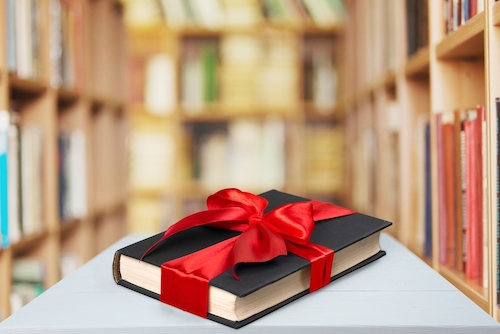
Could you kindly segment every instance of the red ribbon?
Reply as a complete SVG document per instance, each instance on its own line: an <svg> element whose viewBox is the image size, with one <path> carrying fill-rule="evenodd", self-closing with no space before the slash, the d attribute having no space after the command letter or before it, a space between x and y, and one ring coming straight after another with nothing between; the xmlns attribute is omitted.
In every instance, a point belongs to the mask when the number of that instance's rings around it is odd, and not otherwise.
<svg viewBox="0 0 500 334"><path fill-rule="evenodd" d="M317 290L329 283L333 258L333 250L320 245L309 242L316 221L353 214L354 211L328 203L316 201L292 203L283 205L269 212L263 213L268 203L264 198L232 188L222 190L208 197L207 202L208 209L186 217L170 227L156 243L146 251L141 260L161 242L175 233L194 227L202 225L243 232L237 236L211 246L202 250L161 264L161 286L160 301L206 318L208 311L208 299L209 281L228 269L233 267L233 275L239 280L234 268L236 264L262 262L268 261L280 255L285 255L290 252L311 262L310 292Z"/></svg>

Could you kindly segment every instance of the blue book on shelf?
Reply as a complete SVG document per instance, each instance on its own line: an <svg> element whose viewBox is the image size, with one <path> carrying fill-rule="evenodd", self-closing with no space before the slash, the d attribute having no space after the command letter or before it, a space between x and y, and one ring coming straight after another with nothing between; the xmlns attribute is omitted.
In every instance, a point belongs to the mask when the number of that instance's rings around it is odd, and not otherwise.
<svg viewBox="0 0 500 334"><path fill-rule="evenodd" d="M430 125L428 122L425 126L425 244L424 251L425 257L430 258L432 255L432 200L431 177L431 160L430 153L431 155L430 142Z"/></svg>
<svg viewBox="0 0 500 334"><path fill-rule="evenodd" d="M0 248L5 248L9 246L8 221L8 155L7 157L8 146L9 113L5 111L0 111L0 234L1 238L0 243Z"/></svg>

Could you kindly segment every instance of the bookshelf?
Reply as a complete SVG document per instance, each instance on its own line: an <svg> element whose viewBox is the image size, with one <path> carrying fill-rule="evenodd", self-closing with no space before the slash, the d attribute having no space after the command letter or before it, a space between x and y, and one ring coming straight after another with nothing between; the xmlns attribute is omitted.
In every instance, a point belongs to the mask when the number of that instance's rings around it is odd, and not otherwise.
<svg viewBox="0 0 500 334"><path fill-rule="evenodd" d="M8 243L0 251L0 321L7 317L26 301L26 285L21 288L13 268L20 262L32 263L32 267L43 267L36 283L46 289L53 285L75 268L87 261L126 234L126 208L128 159L125 143L128 131L128 122L126 115L124 72L125 34L122 3L112 0L36 0L8 1L0 4L0 42L2 46L0 54L0 111L16 124L20 140L9 136L9 143L15 143L20 151L17 155L9 151L9 160L18 163L17 168L9 169L9 191L16 188L18 193L8 197L10 205L19 204L15 220L9 215ZM11 170L19 170L19 180L15 179ZM11 292L17 292L12 305Z"/></svg>
<svg viewBox="0 0 500 334"><path fill-rule="evenodd" d="M395 223L391 233L493 317L500 321L500 310L498 306L498 272L497 151L497 113L495 99L500 93L498 57L500 53L500 4L492 0L478 1L473 13L460 8L464 15L458 21L446 20L457 2L434 1L398 1L388 0L376 4L353 0L346 2L351 19L346 28L346 35L361 41L347 43L345 63L352 75L344 82L352 93L344 97L347 110L348 136L356 149L351 151L348 164L353 167L364 161L366 168L348 168L353 186L352 201L355 208L382 217L393 218ZM366 155L371 143L365 137L370 134L376 148L376 154ZM479 106L484 106L485 122L474 120L475 115L482 115ZM394 31L384 39L378 36L389 27ZM479 154L472 165L471 152ZM471 1L461 1L463 6L473 6ZM397 195L388 194L387 184L392 181L390 191ZM475 126L476 134L467 138ZM417 13L418 20L407 12ZM454 128L453 138L447 131ZM377 10L384 14L376 16Z"/></svg>
<svg viewBox="0 0 500 334"><path fill-rule="evenodd" d="M152 233L164 229L186 215L204 209L207 196L222 188L236 187L256 194L274 188L303 196L345 203L347 193L344 186L344 114L338 98L342 92L336 80L344 74L337 64L343 39L343 13L331 11L329 21L319 22L305 12L286 15L266 14L266 5L273 3L279 7L301 6L302 1L206 1L221 10L212 15L218 19L191 16L180 22L169 20L172 3L197 7L194 1L164 1L152 7L147 2L127 1L130 80L128 90L131 125L131 179L128 212L131 231ZM325 92L318 92L312 88L320 70L321 66ZM154 77L155 72L174 79L166 82ZM160 93L154 91L154 82L162 82ZM313 5L329 6L325 1L312 1ZM182 11L175 18L190 16ZM146 23L140 13L149 13ZM156 148L145 152L145 146ZM205 81L200 83L200 75Z"/></svg>

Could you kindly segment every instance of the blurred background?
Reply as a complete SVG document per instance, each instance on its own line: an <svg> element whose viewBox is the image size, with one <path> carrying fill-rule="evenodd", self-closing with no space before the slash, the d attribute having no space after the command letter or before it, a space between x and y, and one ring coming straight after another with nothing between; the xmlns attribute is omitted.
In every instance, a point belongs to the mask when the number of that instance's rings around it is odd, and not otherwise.
<svg viewBox="0 0 500 334"><path fill-rule="evenodd" d="M158 234L186 215L205 209L206 196L229 186L257 194L272 189L334 203L393 222L389 232L486 310L500 318L493 289L498 266L496 230L496 184L494 150L496 146L493 97L500 96L500 80L493 75L500 70L494 55L500 54L500 4L492 0L113 0L3 0L0 9L0 321L128 233ZM464 161L473 161L482 176L473 180L480 198L474 199L476 230L482 232L471 240L461 215L465 167ZM476 119L484 150L468 158L460 140L460 130ZM466 243L474 244L475 271L466 271ZM441 158L455 144L455 157Z"/></svg>

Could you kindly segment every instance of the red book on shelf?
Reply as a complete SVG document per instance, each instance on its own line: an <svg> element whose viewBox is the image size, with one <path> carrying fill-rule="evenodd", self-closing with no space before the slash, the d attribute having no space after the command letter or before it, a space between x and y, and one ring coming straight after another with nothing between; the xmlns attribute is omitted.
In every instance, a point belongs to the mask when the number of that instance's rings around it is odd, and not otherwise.
<svg viewBox="0 0 500 334"><path fill-rule="evenodd" d="M463 242L463 199L462 176L464 171L462 169L463 158L462 139L462 125L464 112L461 110L456 110L454 113L454 177L455 193L454 197L455 203L455 242L456 246L455 255L455 269L461 272L463 271L463 255L464 251Z"/></svg>
<svg viewBox="0 0 500 334"><path fill-rule="evenodd" d="M482 179L481 146L481 127L480 116L476 110L469 111L468 119L464 124L466 147L466 249L467 260L465 270L466 279L482 279L482 195Z"/></svg>
<svg viewBox="0 0 500 334"><path fill-rule="evenodd" d="M452 120L452 114L443 114L442 137L442 153L443 167L444 195L444 209L446 213L445 227L446 231L446 241L445 245L446 251L446 265L450 268L455 268L456 238L456 227L455 223L456 219L455 214L455 202L454 169L455 165L454 158L454 124L450 123Z"/></svg>
<svg viewBox="0 0 500 334"><path fill-rule="evenodd" d="M446 221L445 198L444 169L443 149L442 122L442 114L436 114L436 126L437 148L438 177L438 231L439 259L439 263L444 265L447 263L446 240Z"/></svg>

